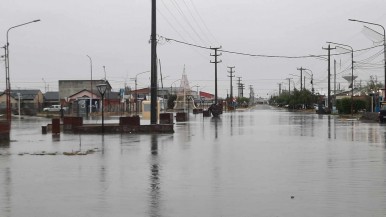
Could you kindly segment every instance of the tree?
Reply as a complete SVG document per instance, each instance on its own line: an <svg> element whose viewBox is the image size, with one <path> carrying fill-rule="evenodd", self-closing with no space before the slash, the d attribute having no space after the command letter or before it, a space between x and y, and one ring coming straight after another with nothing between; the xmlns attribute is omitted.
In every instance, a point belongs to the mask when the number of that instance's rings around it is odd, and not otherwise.
<svg viewBox="0 0 386 217"><path fill-rule="evenodd" d="M364 90L366 93L379 92L377 91L383 88L383 84L380 82L378 82L377 77L376 75L372 75L371 74L370 79L367 83L367 84L364 88Z"/></svg>
<svg viewBox="0 0 386 217"><path fill-rule="evenodd" d="M168 109L173 109L175 104L175 100L177 99L177 95L173 94L174 95L170 95L168 99L167 104Z"/></svg>
<svg viewBox="0 0 386 217"><path fill-rule="evenodd" d="M308 106L312 106L313 104L317 102L317 96L308 90L304 89L305 90L299 90L295 89L293 90L290 95L288 92L284 92L278 96L275 96L270 99L270 103L273 104L278 104L276 105L281 106L287 105L290 107L288 108L293 108L302 107L302 105Z"/></svg>

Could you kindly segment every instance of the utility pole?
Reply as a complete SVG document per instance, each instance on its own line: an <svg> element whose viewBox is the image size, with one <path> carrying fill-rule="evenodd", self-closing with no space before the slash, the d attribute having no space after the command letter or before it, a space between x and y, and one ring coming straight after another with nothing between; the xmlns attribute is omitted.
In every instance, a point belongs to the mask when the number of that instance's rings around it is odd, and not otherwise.
<svg viewBox="0 0 386 217"><path fill-rule="evenodd" d="M238 96L240 99L241 95L241 89L240 91L241 83L241 77L237 77L238 79L237 86L238 84Z"/></svg>
<svg viewBox="0 0 386 217"><path fill-rule="evenodd" d="M302 89L302 71L305 69L301 67L302 68L297 68L297 70L300 70L300 92Z"/></svg>
<svg viewBox="0 0 386 217"><path fill-rule="evenodd" d="M314 93L313 80L313 74L311 74L311 83L310 81L311 85L311 91L313 95Z"/></svg>
<svg viewBox="0 0 386 217"><path fill-rule="evenodd" d="M250 105L253 105L254 103L254 92L253 85L249 85L250 91L250 95L249 93L250 97Z"/></svg>
<svg viewBox="0 0 386 217"><path fill-rule="evenodd" d="M287 79L289 83L288 82L289 86L289 96L291 94L290 87L290 83L292 78L287 78Z"/></svg>
<svg viewBox="0 0 386 217"><path fill-rule="evenodd" d="M221 49L221 45L220 47L213 47L215 48L210 47L210 49L214 50L214 54L210 54L210 56L214 56L215 60L214 61L210 61L210 63L214 63L215 65L215 104L217 105L218 98L217 87L217 64L222 62L221 60L217 60L217 57L222 55L220 54L218 54L218 49ZM154 1L156 0L152 0Z"/></svg>
<svg viewBox="0 0 386 217"><path fill-rule="evenodd" d="M281 94L281 84L283 83L278 83L279 87L279 97Z"/></svg>
<svg viewBox="0 0 386 217"><path fill-rule="evenodd" d="M334 101L333 105L336 106L336 61L334 58L334 100L332 101Z"/></svg>
<svg viewBox="0 0 386 217"><path fill-rule="evenodd" d="M330 44L329 44L327 48L323 48L321 49L328 50L328 101L327 99L328 109L330 113L332 109L331 100L331 95L330 91L331 93L330 76L331 76L330 71L330 51L334 49L335 49L337 48L332 48L331 49Z"/></svg>
<svg viewBox="0 0 386 217"><path fill-rule="evenodd" d="M233 87L232 78L236 76L232 74L234 73L233 69L236 67L232 66L234 67L229 67L229 66L227 67L231 70L227 72L231 75L228 75L229 78L230 76L230 100L233 100Z"/></svg>
<svg viewBox="0 0 386 217"><path fill-rule="evenodd" d="M245 87L243 83L240 83L241 95L241 97L244 97L243 91Z"/></svg>
<svg viewBox="0 0 386 217"><path fill-rule="evenodd" d="M157 56L156 51L157 47L156 32L156 0L152 0L151 31L151 121L150 119L151 124L157 124Z"/></svg>

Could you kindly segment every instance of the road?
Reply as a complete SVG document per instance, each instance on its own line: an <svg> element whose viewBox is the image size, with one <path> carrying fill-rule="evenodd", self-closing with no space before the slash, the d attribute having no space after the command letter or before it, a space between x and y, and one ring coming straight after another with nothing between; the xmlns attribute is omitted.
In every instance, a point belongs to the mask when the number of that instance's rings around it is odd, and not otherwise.
<svg viewBox="0 0 386 217"><path fill-rule="evenodd" d="M291 112L261 105L252 110L224 113L220 119L191 115L189 122L175 124L175 133L163 135L82 135L62 134L58 137L41 134L41 126L50 120L36 118L13 121L10 146L0 146L0 217L37 216L41 217L64 216L189 216L287 216L386 216L386 130L386 125L343 119L333 116L309 113ZM62 153L78 151L91 151L84 155L67 156Z"/></svg>

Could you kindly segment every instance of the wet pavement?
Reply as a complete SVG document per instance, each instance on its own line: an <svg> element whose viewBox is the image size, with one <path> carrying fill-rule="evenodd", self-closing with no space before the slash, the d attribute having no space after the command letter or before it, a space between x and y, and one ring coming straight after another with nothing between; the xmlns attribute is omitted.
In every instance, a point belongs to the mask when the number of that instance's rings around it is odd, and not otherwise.
<svg viewBox="0 0 386 217"><path fill-rule="evenodd" d="M365 123L357 120L343 119L333 116L310 113L291 112L261 105L255 109L222 114L220 118L204 118L200 115L190 115L190 122L175 123L175 134L154 135L134 134L84 135L62 134L58 137L41 134L41 126L47 124L50 120L39 118L14 119L12 127L11 144L0 147L0 216L8 217L31 216L47 217L88 216L209 216L362 216L386 216L386 130L386 126L378 123ZM86 155L64 155L80 151Z"/></svg>

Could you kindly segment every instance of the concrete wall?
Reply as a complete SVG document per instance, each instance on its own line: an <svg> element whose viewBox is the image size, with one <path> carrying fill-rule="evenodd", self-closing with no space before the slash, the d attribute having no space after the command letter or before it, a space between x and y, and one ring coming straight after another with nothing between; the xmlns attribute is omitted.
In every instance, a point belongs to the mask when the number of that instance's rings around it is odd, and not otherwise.
<svg viewBox="0 0 386 217"><path fill-rule="evenodd" d="M61 100L67 97L77 93L85 89L91 91L91 81L89 80L59 80L59 99ZM104 80L93 80L92 83L92 92L99 95L96 85L101 84L105 82ZM111 87L109 89L111 92Z"/></svg>

